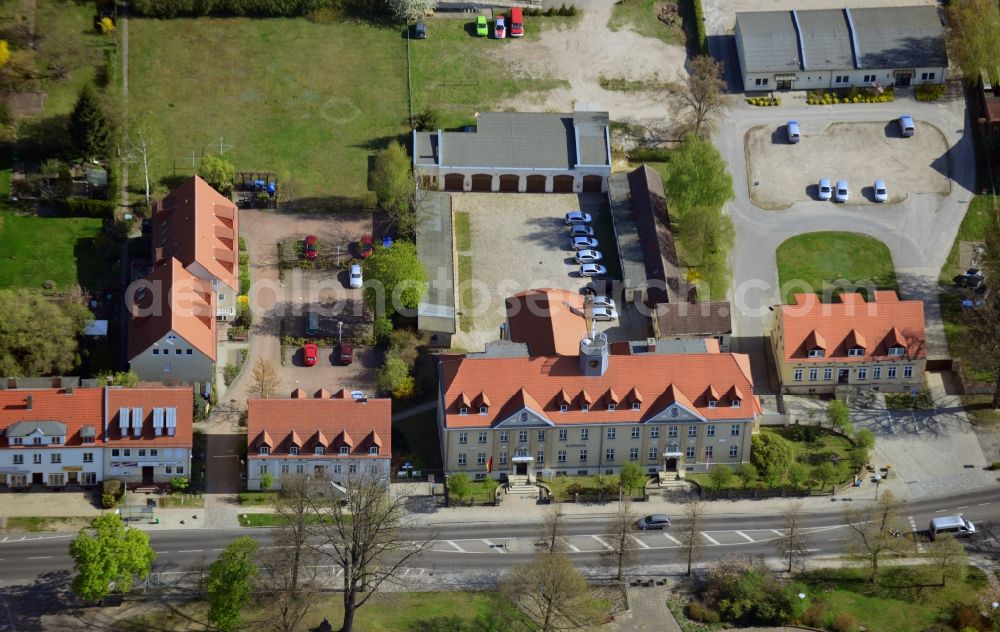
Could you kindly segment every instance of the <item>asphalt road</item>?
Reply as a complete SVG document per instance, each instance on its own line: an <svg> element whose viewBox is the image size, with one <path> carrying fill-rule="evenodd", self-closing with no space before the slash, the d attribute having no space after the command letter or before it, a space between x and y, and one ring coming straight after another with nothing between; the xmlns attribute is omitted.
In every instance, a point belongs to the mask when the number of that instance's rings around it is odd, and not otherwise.
<svg viewBox="0 0 1000 632"><path fill-rule="evenodd" d="M459 525L433 529L410 529L403 536L414 542L434 538L430 548L412 560L411 567L438 571L461 571L481 568L504 569L524 560L534 553L539 535L539 525ZM776 541L783 537L781 515L731 516L714 514L702 518L702 560L709 560L722 555L738 554L759 557L777 557ZM157 555L153 573L180 574L205 568L229 542L241 535L249 535L266 547L272 544L271 532L265 528L235 530L175 531L150 531L150 541ZM67 547L72 535L30 535L0 537L0 585L26 587L45 575L73 570ZM961 513L979 526L980 534L966 542L971 550L994 547L993 524L1000 524L1000 489L908 502L900 512L901 524L915 530L925 529L931 518L937 515ZM844 552L850 534L842 517L847 501L831 502L830 512L805 514L802 525L807 533L810 553L820 556ZM576 564L585 567L597 564L608 547L607 528L605 521L586 519L567 521L565 541L568 552ZM682 558L677 533L684 530L684 519L677 515L672 529L634 534L633 541L643 567L679 564ZM314 559L316 565L329 565L329 560Z"/></svg>

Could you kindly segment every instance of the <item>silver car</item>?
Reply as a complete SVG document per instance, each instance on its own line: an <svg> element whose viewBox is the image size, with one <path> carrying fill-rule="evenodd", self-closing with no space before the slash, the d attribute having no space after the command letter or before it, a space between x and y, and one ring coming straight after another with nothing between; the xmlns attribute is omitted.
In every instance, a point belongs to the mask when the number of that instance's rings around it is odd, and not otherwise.
<svg viewBox="0 0 1000 632"><path fill-rule="evenodd" d="M876 202L882 203L886 202L888 198L886 185L884 180L875 180L873 187L873 195Z"/></svg>
<svg viewBox="0 0 1000 632"><path fill-rule="evenodd" d="M831 182L829 178L823 178L819 180L818 187L818 199L822 201L827 201L831 199L833 190Z"/></svg>
<svg viewBox="0 0 1000 632"><path fill-rule="evenodd" d="M579 274L583 277L591 277L604 276L608 273L606 267L602 265L594 263L585 263L580 266Z"/></svg>
<svg viewBox="0 0 1000 632"><path fill-rule="evenodd" d="M614 300L605 296L594 296L591 301L592 305L595 307L608 307L614 309L615 305Z"/></svg>
<svg viewBox="0 0 1000 632"><path fill-rule="evenodd" d="M598 246L598 240L592 237L580 236L576 237L573 237L572 248L573 250L596 249Z"/></svg>
<svg viewBox="0 0 1000 632"><path fill-rule="evenodd" d="M576 253L575 259L578 264L591 263L595 263L602 260L603 256L600 251L589 249L581 250Z"/></svg>
<svg viewBox="0 0 1000 632"><path fill-rule="evenodd" d="M589 237L594 237L594 231L592 227L581 224L578 224L570 226L570 237L578 237L582 236Z"/></svg>
<svg viewBox="0 0 1000 632"><path fill-rule="evenodd" d="M848 185L846 180L838 180L836 185L835 196L835 201L842 203L847 202L849 198L849 194Z"/></svg>
<svg viewBox="0 0 1000 632"><path fill-rule="evenodd" d="M592 319L596 321L616 321L618 318L618 313L614 308L608 307L594 307L592 311Z"/></svg>
<svg viewBox="0 0 1000 632"><path fill-rule="evenodd" d="M580 224L589 224L592 222L592 218L590 214L582 211L570 211L565 216L565 222L567 225Z"/></svg>

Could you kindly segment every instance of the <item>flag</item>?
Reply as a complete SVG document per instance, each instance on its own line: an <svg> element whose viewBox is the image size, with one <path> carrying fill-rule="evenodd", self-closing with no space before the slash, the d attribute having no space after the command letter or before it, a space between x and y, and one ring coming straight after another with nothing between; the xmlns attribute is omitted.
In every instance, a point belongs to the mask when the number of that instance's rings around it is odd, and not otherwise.
<svg viewBox="0 0 1000 632"><path fill-rule="evenodd" d="M487 473L491 473L492 471L493 465L493 461L492 457L490 457L487 462Z"/></svg>

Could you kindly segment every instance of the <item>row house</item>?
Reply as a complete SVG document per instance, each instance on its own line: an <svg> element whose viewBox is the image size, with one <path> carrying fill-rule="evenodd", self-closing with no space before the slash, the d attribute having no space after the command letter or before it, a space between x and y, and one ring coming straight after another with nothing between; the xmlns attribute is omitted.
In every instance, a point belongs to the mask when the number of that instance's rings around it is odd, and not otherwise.
<svg viewBox="0 0 1000 632"><path fill-rule="evenodd" d="M860 293L843 293L832 303L821 303L816 294L795 294L795 304L775 307L771 341L781 383L785 392L802 394L834 393L838 387L850 387L889 392L908 392L922 388L926 363L926 343L923 302L918 300L900 301L894 291L875 291L870 302Z"/></svg>
<svg viewBox="0 0 1000 632"><path fill-rule="evenodd" d="M352 476L369 476L388 481L391 461L391 399L356 397L344 390L331 394L324 389L318 390L310 399L302 389L296 389L288 399L251 399L248 403L247 487L251 490L262 490L261 480L269 474L272 480L270 489L281 490L283 477L290 475L306 475L325 478L342 488Z"/></svg>
<svg viewBox="0 0 1000 632"><path fill-rule="evenodd" d="M167 485L174 476L189 476L191 463L193 410L191 388L103 388L17 389L0 391L0 487L29 489L35 486L54 488L95 485L106 479L122 480L131 487Z"/></svg>

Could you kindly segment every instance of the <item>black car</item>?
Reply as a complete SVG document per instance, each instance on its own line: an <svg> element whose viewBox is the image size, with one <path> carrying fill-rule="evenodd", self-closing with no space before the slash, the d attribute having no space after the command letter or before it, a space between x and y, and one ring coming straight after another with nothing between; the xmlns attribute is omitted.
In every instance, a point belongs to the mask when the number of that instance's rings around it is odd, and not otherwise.
<svg viewBox="0 0 1000 632"><path fill-rule="evenodd" d="M426 30L426 24L422 21L418 21L414 27L414 39L426 39L427 35Z"/></svg>

